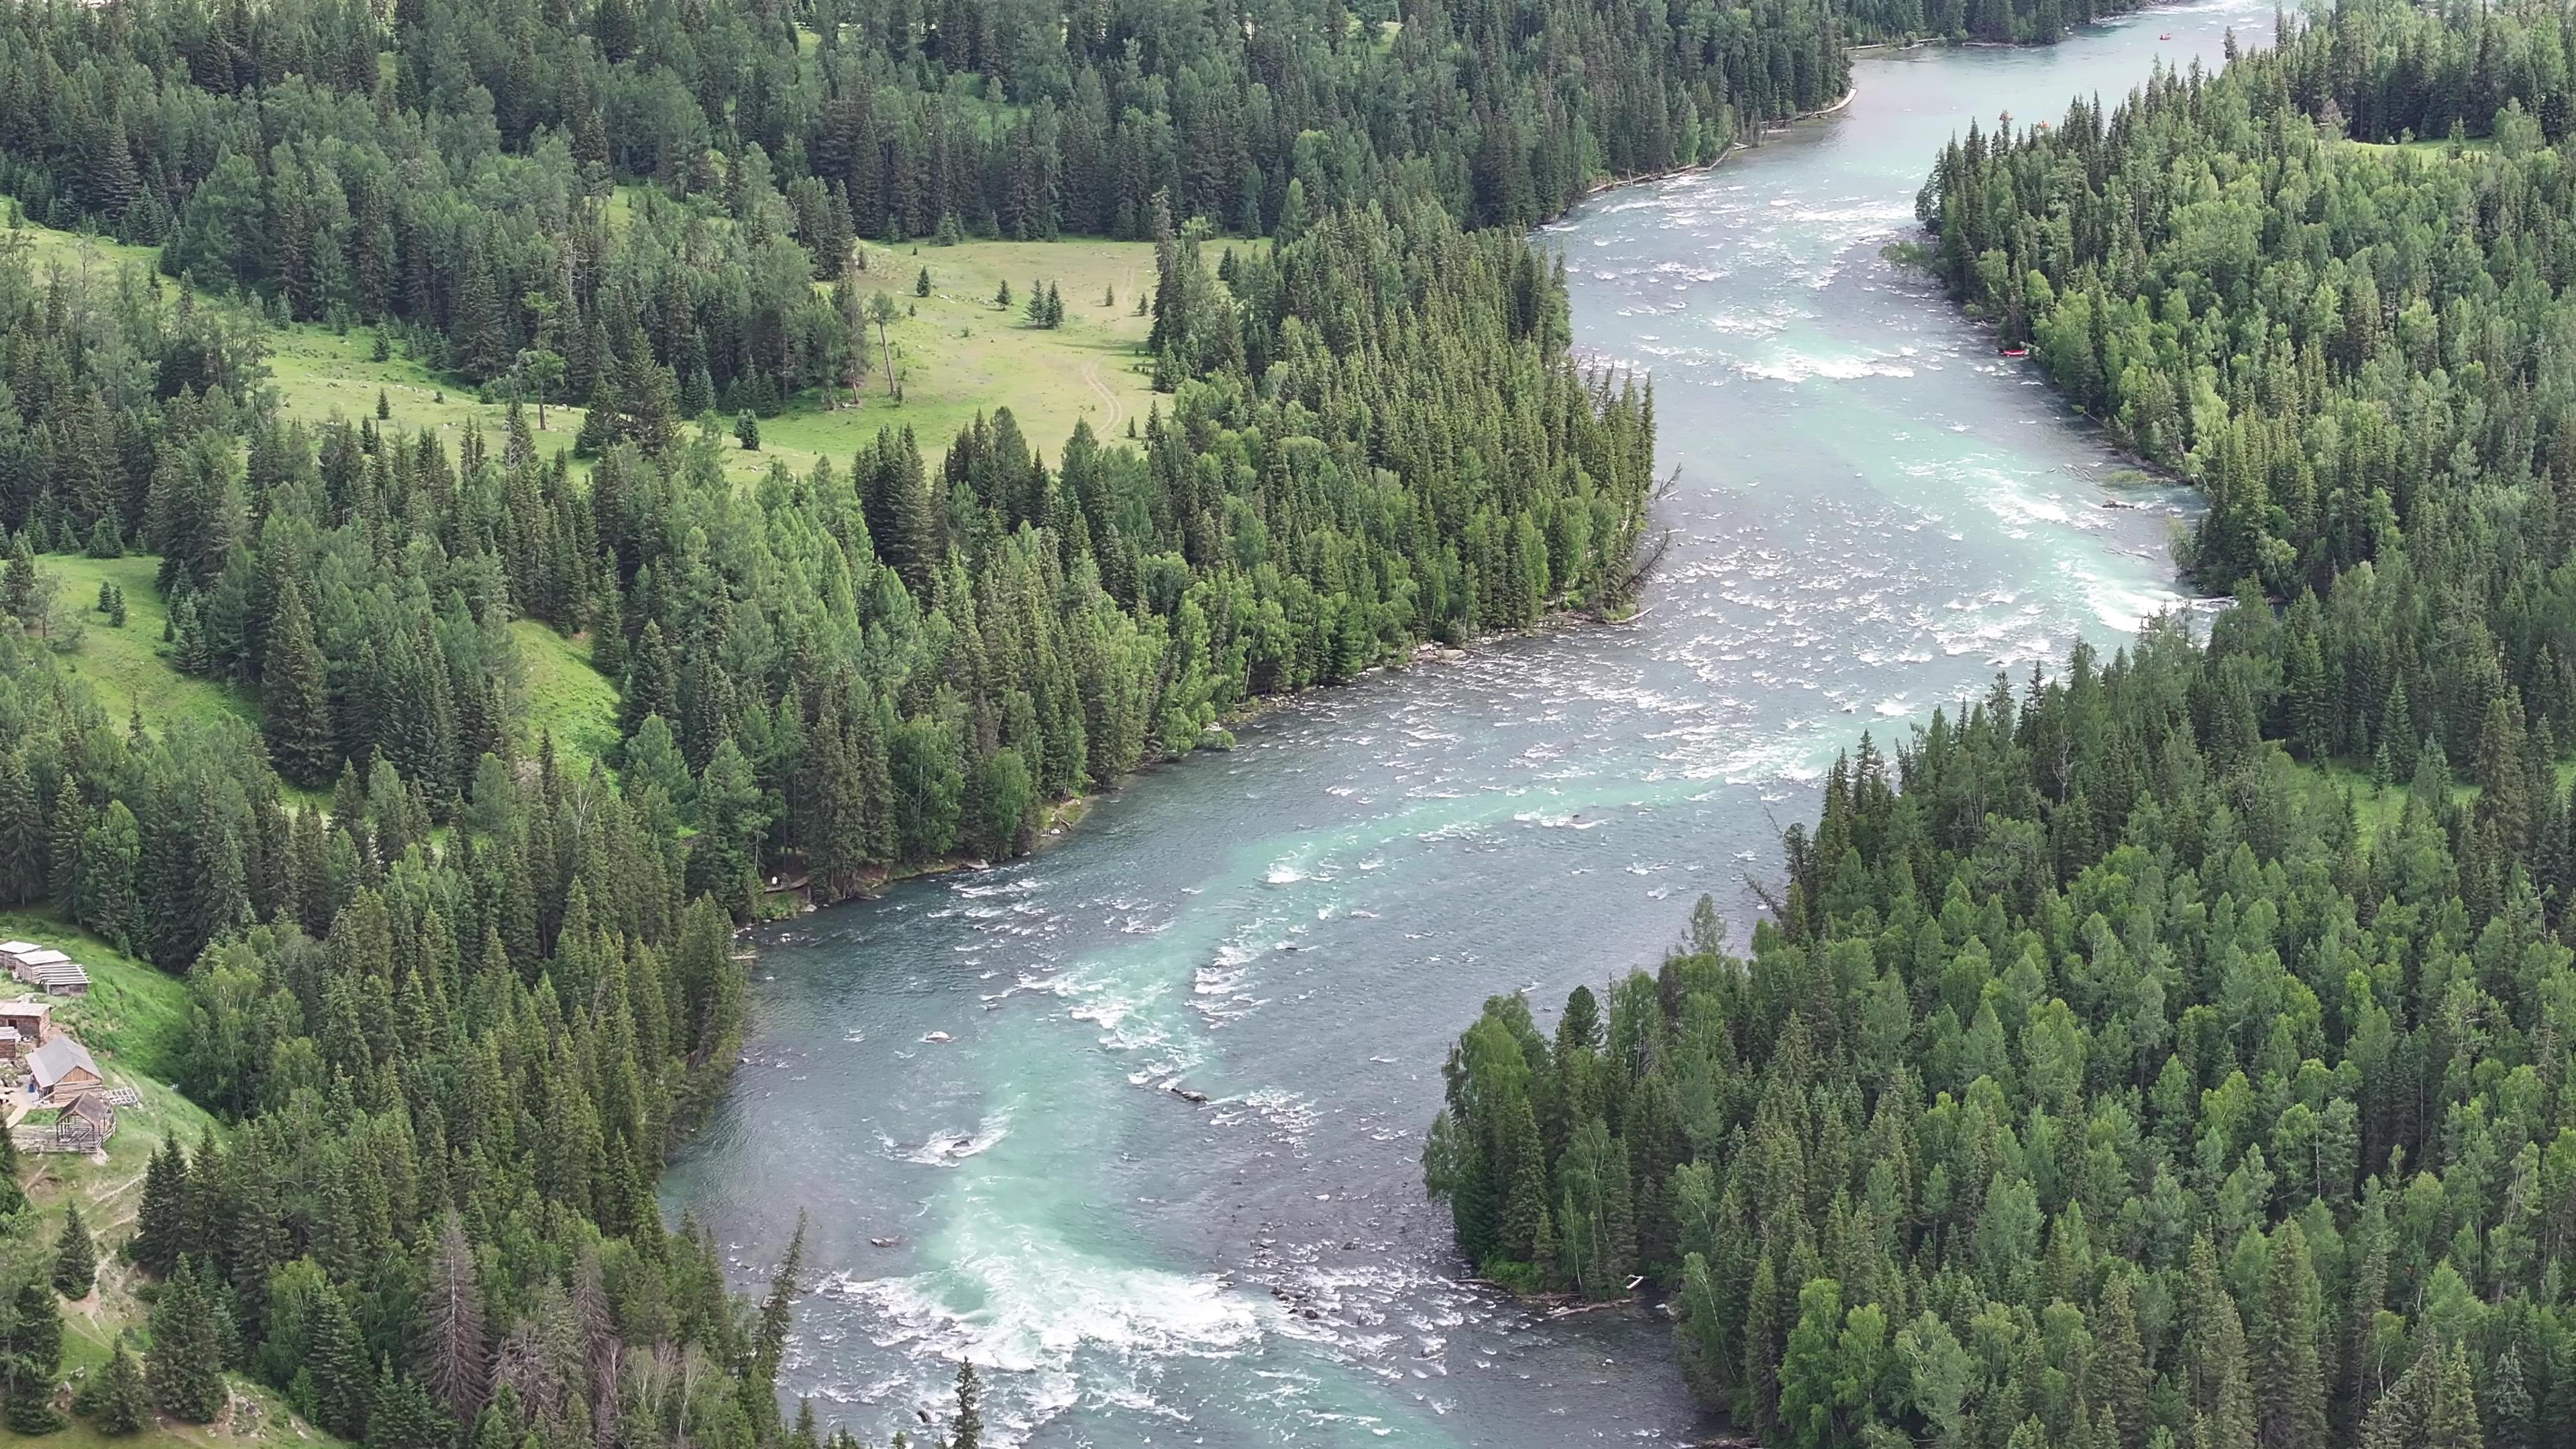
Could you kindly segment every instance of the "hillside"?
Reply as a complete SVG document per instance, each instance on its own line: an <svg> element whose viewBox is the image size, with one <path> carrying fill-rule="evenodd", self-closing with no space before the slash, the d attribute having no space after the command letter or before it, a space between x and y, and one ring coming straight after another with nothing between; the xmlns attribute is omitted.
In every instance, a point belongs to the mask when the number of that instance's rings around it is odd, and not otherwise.
<svg viewBox="0 0 2576 1449"><path fill-rule="evenodd" d="M103 1366L119 1333L136 1353L148 1345L146 1285L119 1252L133 1232L146 1165L169 1138L191 1149L210 1132L222 1139L221 1125L170 1085L178 1075L190 1008L184 983L48 916L0 910L0 939L28 940L64 951L85 966L93 985L86 997L57 1001L55 1017L93 1053L111 1085L136 1090L140 1104L119 1109L117 1131L100 1152L90 1155L21 1151L19 1181L31 1204L0 1230L0 1279L13 1283L48 1271L67 1205L76 1201L99 1250L99 1281L91 1296L65 1302L64 1370L74 1390ZM110 1440L82 1419L41 1438L20 1435L0 1424L0 1444L23 1442L82 1449L118 1442L146 1449L201 1449L210 1444L326 1448L334 1441L294 1417L278 1396L247 1380L238 1380L236 1408L225 1422L201 1429L165 1419L133 1438ZM13 999L29 990L0 978L0 999Z"/></svg>

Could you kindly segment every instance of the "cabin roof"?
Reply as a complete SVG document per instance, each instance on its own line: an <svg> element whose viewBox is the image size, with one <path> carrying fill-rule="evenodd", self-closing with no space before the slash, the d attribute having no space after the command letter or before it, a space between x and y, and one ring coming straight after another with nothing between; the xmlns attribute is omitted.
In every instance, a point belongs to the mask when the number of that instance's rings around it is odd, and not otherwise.
<svg viewBox="0 0 2576 1449"><path fill-rule="evenodd" d="M49 1090L75 1069L87 1070L94 1078L100 1075L88 1051L74 1037L57 1036L28 1056L29 1071L41 1089Z"/></svg>

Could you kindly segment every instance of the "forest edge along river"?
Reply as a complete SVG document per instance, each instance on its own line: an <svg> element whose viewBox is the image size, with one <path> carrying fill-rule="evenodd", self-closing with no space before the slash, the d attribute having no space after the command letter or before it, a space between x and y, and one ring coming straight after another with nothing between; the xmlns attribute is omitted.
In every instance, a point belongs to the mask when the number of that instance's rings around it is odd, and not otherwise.
<svg viewBox="0 0 2576 1449"><path fill-rule="evenodd" d="M2116 101L2158 65L2217 64L2225 31L2268 42L2271 9L2229 4L2160 10L2084 30L2053 49L1935 47L1857 55L1851 104L1702 171L1604 192L1539 238L1567 261L1577 351L1653 377L1674 545L1635 623L1535 633L1278 705L1243 728L1237 750L1149 773L1104 796L1061 845L998 869L915 881L764 937L745 1058L719 1111L665 1178L664 1203L709 1227L744 1285L770 1272L805 1209L810 1271L780 1383L860 1434L937 1433L962 1357L984 1373L988 1442L1038 1445L1689 1442L1704 1432L1673 1370L1666 1325L1641 1311L1555 1319L1468 1279L1417 1162L1448 1042L1488 995L1528 988L1538 1004L1657 958L1705 892L1744 936L1759 906L1744 882L1777 868L1777 829L1814 813L1813 779L1866 729L1891 744L1934 710L2061 659L2078 638L2115 648L2145 615L2180 604L2166 539L2192 499L2142 474L1884 248L1917 234L1912 201L1938 145L1973 122L2052 117L2078 95Z"/></svg>

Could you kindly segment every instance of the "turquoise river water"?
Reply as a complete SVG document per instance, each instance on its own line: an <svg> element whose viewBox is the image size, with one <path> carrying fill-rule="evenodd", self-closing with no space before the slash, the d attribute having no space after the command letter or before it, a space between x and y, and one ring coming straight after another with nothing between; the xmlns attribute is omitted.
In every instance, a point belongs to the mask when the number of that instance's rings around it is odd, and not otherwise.
<svg viewBox="0 0 2576 1449"><path fill-rule="evenodd" d="M2038 382L1881 250L1916 233L1911 203L1936 148L1974 118L2055 116L2077 94L2116 99L2158 64L2217 63L2225 30L2268 42L2271 6L2226 0L2096 26L2049 50L1933 48L1858 57L1853 104L1701 173L1605 194L1539 238L1568 259L1578 346L1654 376L1675 546L1637 622L1517 638L1285 705L1242 732L1240 749L1152 771L1103 800L1067 840L1010 867L904 885L880 902L823 911L763 940L747 1058L716 1118L665 1179L665 1202L709 1223L747 1286L767 1276L802 1206L812 1214L814 1289L801 1299L783 1386L876 1444L944 1413L961 1356L986 1374L988 1442L1038 1446L1683 1444L1699 1430L1656 1319L1608 1313L1552 1322L1471 1283L1418 1179L1419 1138L1440 1101L1439 1062L1486 995L1526 987L1550 1013L1571 985L1654 963L1702 892L1748 923L1747 875L1777 870L1776 828L1814 813L1813 780L1866 728L1884 738L2087 637L2107 646L2178 597L2166 542L2188 500L2136 478Z"/></svg>

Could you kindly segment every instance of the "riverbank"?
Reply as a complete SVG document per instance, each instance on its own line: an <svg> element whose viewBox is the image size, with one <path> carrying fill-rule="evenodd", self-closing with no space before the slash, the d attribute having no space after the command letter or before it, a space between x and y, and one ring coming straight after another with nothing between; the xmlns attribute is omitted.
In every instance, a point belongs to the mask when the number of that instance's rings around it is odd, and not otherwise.
<svg viewBox="0 0 2576 1449"><path fill-rule="evenodd" d="M1556 215L1548 218L1547 223L1559 222L1578 207L1610 192L1627 187L1654 183L1714 170L1737 153L1757 148L1757 142L1730 140L1714 158L1704 162L1633 175L1601 178L1589 185L1575 203ZM1772 121L1757 121L1751 130L1755 137L1784 132L1802 123L1834 115L1846 109L1857 94L1857 84L1847 84L1841 96L1829 105Z"/></svg>
<svg viewBox="0 0 2576 1449"><path fill-rule="evenodd" d="M1420 1194L1422 1132L1444 1097L1439 1063L1488 997L1525 988L1536 1003L1661 957L1704 892L1744 935L1760 908L1736 882L1779 858L1775 822L1807 819L1835 751L1991 687L1997 656L2060 658L2075 637L2109 650L2163 593L2162 520L2092 507L2075 485L2119 465L1925 288L1894 285L1875 249L1903 232L1930 148L1974 116L2124 90L2156 55L2210 54L2246 9L2175 18L2188 43L2160 48L2149 25L2091 31L2055 51L1963 49L1862 65L1853 100L1825 124L1731 164L1723 180L1648 189L1573 213L1540 240L1565 256L1576 347L1654 367L1660 467L1686 470L1656 518L1676 531L1648 613L1614 629L1556 623L1496 651L1268 714L1227 757L1141 775L1038 856L764 939L751 1045L729 1100L666 1177L665 1203L718 1226L753 1284L808 1203L819 1291L798 1304L798 1350L782 1382L882 1441L951 1394L961 1356L985 1374L988 1444L1388 1444L1415 1449L1561 1449L1571 1439L1681 1445L1726 1432L1696 1413L1672 1368L1671 1327L1633 1308L1549 1320L1466 1278L1445 1212Z"/></svg>
<svg viewBox="0 0 2576 1449"><path fill-rule="evenodd" d="M1259 695L1233 708L1203 730L1199 743L1189 750L1151 754L1125 776L1095 790L1040 805L1030 850L1011 860L1025 860L1047 853L1070 840L1102 796L1162 770L1180 765L1197 755L1231 751L1235 732L1269 713L1328 689L1346 688L1380 675L1466 660L1479 650L1501 641L1590 628L1605 628L1632 624L1650 610L1639 608L1615 617L1557 608L1525 628L1487 633L1460 647L1420 640L1408 651L1362 669L1348 680L1286 693ZM1001 863L965 853L953 853L926 861L877 867L859 872L856 887L849 894L827 901L813 901L808 882L792 877L770 887L768 896L795 896L798 905L765 909L760 918L741 929L747 933L807 914L839 906L879 902L897 885L947 875L985 871Z"/></svg>

